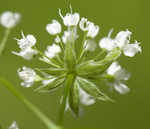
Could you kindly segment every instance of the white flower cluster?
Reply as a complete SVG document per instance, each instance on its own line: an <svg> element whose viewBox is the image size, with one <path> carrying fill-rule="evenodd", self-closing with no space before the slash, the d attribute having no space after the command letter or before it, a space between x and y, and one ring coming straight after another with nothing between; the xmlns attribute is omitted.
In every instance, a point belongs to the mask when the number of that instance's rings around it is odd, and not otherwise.
<svg viewBox="0 0 150 129"><path fill-rule="evenodd" d="M117 47L119 47L123 52L125 56L134 57L137 52L141 52L141 47L139 46L140 42L139 44L136 40L134 44L130 44L130 37L132 33L128 30L124 31L120 31L113 40L111 37L110 38L112 31L113 30L111 30L108 37L103 38L101 39L99 44L101 48L106 49L108 51L110 51Z"/></svg>
<svg viewBox="0 0 150 129"><path fill-rule="evenodd" d="M100 91L96 84L89 79L92 75L93 78L99 77L104 77L115 90L121 94L129 93L130 89L123 82L129 79L130 74L125 71L116 61L122 52L126 56L130 57L134 57L136 53L141 52L140 42L139 44L136 40L135 43L130 43L130 38L132 33L128 30L124 31L120 31L115 38L111 38L112 29L109 33L107 37L102 38L99 42L99 47L104 50L105 54L104 59L98 60L93 57L93 59L86 59L86 55L83 59L82 57L87 51L91 52L95 52L95 49L97 49L97 44L94 38L99 34L100 27L92 22L85 18L84 17L80 18L80 16L78 12L73 13L71 8L71 12L66 14L64 17L59 9L59 14L62 20L65 28L64 32L62 25L57 20L53 19L52 22L46 25L46 30L50 35L54 36L54 40L53 44L49 45L46 50L42 53L35 47L36 41L35 37L32 35L27 35L26 38L22 32L22 39L17 39L17 42L21 50L19 53L13 52L13 53L22 57L28 60L32 59L33 55L39 54L43 57L39 58L46 63L50 64L50 68L44 69L38 69L38 70L43 78L39 77L34 70L23 66L22 70L18 70L19 77L24 81L20 84L26 87L30 87L34 82L38 81L42 81L42 85L38 90L42 89L47 90L55 89L63 84L65 79L71 74L75 75L75 79L74 84L76 81L78 85L77 88L80 98L80 103L84 105L89 105L94 104L96 100L111 100L107 96ZM80 41L76 42L80 35L78 35L78 27L84 33L83 40L80 44ZM76 50L76 44L80 46L81 51ZM102 53L100 51L96 57Z"/></svg>
<svg viewBox="0 0 150 129"><path fill-rule="evenodd" d="M14 13L10 11L7 11L3 13L0 15L0 24L5 27L9 29L10 29L16 26L20 20L21 16L19 13Z"/></svg>

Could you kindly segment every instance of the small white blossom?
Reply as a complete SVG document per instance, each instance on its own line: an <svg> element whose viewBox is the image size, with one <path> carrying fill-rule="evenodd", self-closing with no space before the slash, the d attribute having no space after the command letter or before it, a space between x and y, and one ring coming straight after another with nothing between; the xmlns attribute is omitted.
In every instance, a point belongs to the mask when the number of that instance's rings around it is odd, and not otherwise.
<svg viewBox="0 0 150 129"><path fill-rule="evenodd" d="M122 48L126 45L129 44L130 40L129 42L130 38L130 37L132 33L130 31L126 30L127 31L121 31L117 34L115 38L117 45L121 48Z"/></svg>
<svg viewBox="0 0 150 129"><path fill-rule="evenodd" d="M92 38L96 37L97 33L98 35L99 30L99 26L95 25L93 25L95 24L89 21L85 18L82 18L80 22L80 29L84 31L87 31L87 37L91 37Z"/></svg>
<svg viewBox="0 0 150 129"><path fill-rule="evenodd" d="M77 33L77 29L75 27L73 31L72 32L69 28L67 31L64 31L64 36L63 34L62 39L63 43L64 43L68 42L66 41L73 42L73 38L75 41L78 37Z"/></svg>
<svg viewBox="0 0 150 129"><path fill-rule="evenodd" d="M65 26L75 26L79 23L80 17L79 13L72 13L74 14L70 13L67 13L66 16L64 16L61 14L61 10L59 10L59 14L60 16L63 20Z"/></svg>
<svg viewBox="0 0 150 129"><path fill-rule="evenodd" d="M61 27L60 23L56 20L52 20L52 23L47 25L46 28L47 32L52 35L55 35L61 33Z"/></svg>
<svg viewBox="0 0 150 129"><path fill-rule="evenodd" d="M114 40L108 37L104 37L106 38L102 38L99 43L99 46L103 49L107 49L105 50L110 51L114 49L114 47L115 49L117 45L116 45Z"/></svg>
<svg viewBox="0 0 150 129"><path fill-rule="evenodd" d="M0 22L3 26L7 28L11 28L15 27L20 20L20 16L21 17L19 13L14 13L9 11L5 11L7 12L2 13L0 17Z"/></svg>
<svg viewBox="0 0 150 129"><path fill-rule="evenodd" d="M93 98L83 90L80 88L79 87L80 100L81 104L86 105L84 106L88 106L91 105L95 103L95 99Z"/></svg>
<svg viewBox="0 0 150 129"><path fill-rule="evenodd" d="M99 45L102 49L107 49L105 50L110 51L117 47L117 44L116 44L114 39L111 38L111 34L113 30L111 29L109 33L108 32L108 37L105 37L100 40Z"/></svg>
<svg viewBox="0 0 150 129"><path fill-rule="evenodd" d="M121 67L117 62L113 62L107 70L107 74L111 76L115 79L113 83L112 84L115 90L122 94L124 94L128 92L129 92L129 88L124 84L120 81L124 80L128 80L130 76L130 74L128 73L123 69Z"/></svg>
<svg viewBox="0 0 150 129"><path fill-rule="evenodd" d="M52 58L56 56L56 54L60 53L61 51L61 49L59 45L54 44L52 45L47 47L47 50L45 51L45 55L50 58Z"/></svg>
<svg viewBox="0 0 150 129"><path fill-rule="evenodd" d="M16 39L17 41L17 45L18 43L19 47L21 50L19 53L15 52L11 52L14 54L22 57L27 60L33 59L31 58L38 53L37 52L37 51L31 48L36 44L36 40L34 36L29 34L28 36L27 34L26 38L22 32L22 39Z"/></svg>
<svg viewBox="0 0 150 129"><path fill-rule="evenodd" d="M17 70L18 74L21 80L22 79L24 82L21 83L22 86L29 87L33 84L36 78L36 74L34 70L30 68L26 67L23 67L22 70L20 69Z"/></svg>
<svg viewBox="0 0 150 129"><path fill-rule="evenodd" d="M36 52L35 50L31 48L27 48L19 52L15 52L13 51L12 53L25 59L26 60L30 60L34 57L33 56L37 54L37 50Z"/></svg>
<svg viewBox="0 0 150 129"><path fill-rule="evenodd" d="M134 57L137 52L141 52L142 51L140 46L138 45L141 44L136 41L134 44L128 44L124 47L123 51L125 53L123 54L130 57Z"/></svg>
<svg viewBox="0 0 150 129"><path fill-rule="evenodd" d="M33 35L29 34L26 36L22 33L24 32L21 33L22 37L21 39L16 39L17 41L18 46L19 44L19 48L23 50L30 47L34 46L36 43L36 39Z"/></svg>
<svg viewBox="0 0 150 129"><path fill-rule="evenodd" d="M86 40L84 44L86 52L87 51L91 51L91 52L95 51L95 50L97 46L95 41L93 40Z"/></svg>
<svg viewBox="0 0 150 129"><path fill-rule="evenodd" d="M17 124L15 120L10 126L8 129L19 129Z"/></svg>
<svg viewBox="0 0 150 129"><path fill-rule="evenodd" d="M141 52L141 47L140 47L138 42L137 41L133 44L130 44L130 37L132 33L130 31L126 30L127 31L122 31L118 33L115 39L116 41L117 46L121 48L123 51L124 55L131 57L136 56L134 55L138 52Z"/></svg>

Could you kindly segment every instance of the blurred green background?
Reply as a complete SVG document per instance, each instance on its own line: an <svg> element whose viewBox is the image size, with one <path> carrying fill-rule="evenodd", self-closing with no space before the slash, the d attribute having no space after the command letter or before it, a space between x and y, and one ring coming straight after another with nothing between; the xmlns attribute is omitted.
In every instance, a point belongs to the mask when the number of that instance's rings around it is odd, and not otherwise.
<svg viewBox="0 0 150 129"><path fill-rule="evenodd" d="M32 88L27 89L19 86L20 81L16 71L19 67L26 66L32 67L39 66L45 66L37 60L25 61L23 59L11 54L11 51L15 51L18 50L16 42L13 38L15 37L20 38L20 33L22 29L25 34L34 34L38 41L38 46L42 50L51 42L51 38L45 30L45 25L55 18L60 20L58 13L58 8L62 8L63 12L67 12L69 4L71 3L74 11L79 12L81 16L86 17L100 26L101 31L97 39L99 39L107 35L109 29L114 28L114 36L118 31L128 29L133 32L133 37L139 41L141 41L142 49L143 50L142 54L137 54L135 58L122 57L120 60L120 64L126 68L132 75L131 79L128 82L129 87L131 88L131 92L125 96L114 93L111 94L116 101L116 103L104 102L98 102L92 106L84 108L84 114L78 119L75 118L68 112L65 117L65 126L68 128L93 129L150 129L150 88L149 84L150 70L150 30L150 0L70 0L70 2L67 0L0 0L0 13L7 10L15 11L22 14L22 19L19 25L12 32L7 43L7 47L5 53L0 59L0 74L10 81L30 100L35 104L54 121L56 120L59 107L59 102L60 92L58 91L51 94L39 94L34 92ZM0 85L0 124L6 127L14 120L16 120L20 127L20 129L45 129L45 126L30 112L5 88ZM0 26L0 40L3 36L4 28Z"/></svg>

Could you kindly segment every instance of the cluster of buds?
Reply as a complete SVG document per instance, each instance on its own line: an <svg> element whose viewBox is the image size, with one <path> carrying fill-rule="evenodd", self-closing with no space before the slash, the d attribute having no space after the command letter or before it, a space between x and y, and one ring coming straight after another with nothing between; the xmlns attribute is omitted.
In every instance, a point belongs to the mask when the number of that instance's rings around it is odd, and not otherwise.
<svg viewBox="0 0 150 129"><path fill-rule="evenodd" d="M136 52L141 52L141 48L138 42L130 43L130 38L131 34L130 30L120 31L115 38L111 38L112 29L109 33L108 36L101 39L97 45L95 38L98 35L100 28L92 22L83 17L81 19L79 13L73 13L71 8L71 12L66 14L64 17L59 9L59 14L62 20L65 27L64 32L62 26L57 20L52 20L46 27L47 32L54 37L54 43L49 45L44 53L37 49L36 44L36 40L33 35L29 35L25 36L22 32L22 38L17 40L18 45L21 50L19 53L13 52L13 53L22 57L27 60L31 60L33 56L38 54L40 55L39 60L43 62L48 64L48 68L34 68L32 69L24 66L22 69L18 69L19 76L23 81L21 84L22 86L29 87L36 83L41 83L39 87L35 89L38 92L50 92L60 87L64 88L65 92L62 96L67 101L65 105L76 115L79 115L81 105L89 105L94 104L96 100L109 101L114 101L101 91L101 86L96 85L93 80L104 81L114 89L121 94L129 93L129 89L123 82L129 79L130 74L119 65L117 61L122 53L126 56L131 57L135 56ZM94 57L91 58L88 54L93 53ZM79 35L79 31L83 32L83 35ZM79 39L83 38L83 40Z"/></svg>

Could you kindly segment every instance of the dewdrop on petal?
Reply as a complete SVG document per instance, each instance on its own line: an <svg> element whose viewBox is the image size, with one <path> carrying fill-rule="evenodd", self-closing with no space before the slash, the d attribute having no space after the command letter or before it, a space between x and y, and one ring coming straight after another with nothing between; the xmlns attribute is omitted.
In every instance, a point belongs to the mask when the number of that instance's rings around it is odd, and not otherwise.
<svg viewBox="0 0 150 129"><path fill-rule="evenodd" d="M47 32L51 35L55 35L61 33L61 27L60 23L56 20L52 20L52 23L48 24L46 27Z"/></svg>
<svg viewBox="0 0 150 129"><path fill-rule="evenodd" d="M15 27L18 23L20 21L21 15L18 13L14 13L9 11L5 11L7 12L2 13L0 17L0 21L1 25L9 29Z"/></svg>

